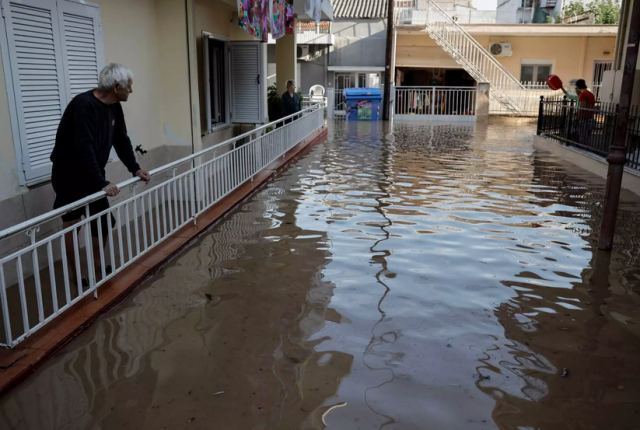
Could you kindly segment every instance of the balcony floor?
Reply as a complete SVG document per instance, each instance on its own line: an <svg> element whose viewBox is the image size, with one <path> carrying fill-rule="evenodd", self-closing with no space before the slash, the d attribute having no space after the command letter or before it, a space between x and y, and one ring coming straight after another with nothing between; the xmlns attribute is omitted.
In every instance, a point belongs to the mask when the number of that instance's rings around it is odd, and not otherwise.
<svg viewBox="0 0 640 430"><path fill-rule="evenodd" d="M515 119L492 119L489 126L398 123L390 134L382 123L334 122L328 143L320 144L213 227L153 277L56 354L31 377L0 399L0 428L42 429L55 428L285 428L487 429L492 428L634 428L640 406L640 228L640 199L623 193L615 251L609 255L594 251L604 184L600 178L570 166L556 156L532 149L535 124Z"/></svg>

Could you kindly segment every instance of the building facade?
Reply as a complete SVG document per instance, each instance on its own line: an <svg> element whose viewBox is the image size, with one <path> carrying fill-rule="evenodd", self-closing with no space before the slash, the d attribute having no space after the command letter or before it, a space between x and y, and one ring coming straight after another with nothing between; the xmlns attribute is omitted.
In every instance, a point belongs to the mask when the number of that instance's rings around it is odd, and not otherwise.
<svg viewBox="0 0 640 430"><path fill-rule="evenodd" d="M266 44L246 33L238 24L237 2L230 0L98 0L89 2L77 0L1 0L2 16L0 23L0 167L0 229L51 209L54 196L49 180L51 165L49 155L53 145L58 122L67 104L74 95L97 86L97 72L108 62L122 63L134 72L134 93L123 106L129 134L134 147L140 146L138 160L144 168L150 169L222 141L241 131L267 121L266 90L267 58ZM107 178L114 183L124 179L129 175L117 160L107 165ZM296 64L295 50L282 49L277 66L283 70ZM277 43L291 46L287 36Z"/></svg>

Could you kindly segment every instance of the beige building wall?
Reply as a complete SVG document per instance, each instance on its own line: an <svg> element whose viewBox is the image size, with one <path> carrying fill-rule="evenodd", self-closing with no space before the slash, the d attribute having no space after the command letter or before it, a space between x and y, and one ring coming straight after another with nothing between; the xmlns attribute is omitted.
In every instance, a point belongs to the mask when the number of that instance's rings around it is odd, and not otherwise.
<svg viewBox="0 0 640 430"><path fill-rule="evenodd" d="M452 59L451 56L444 51L426 34L406 34L398 33L396 47L396 67L423 67L446 68L461 68L461 66Z"/></svg>
<svg viewBox="0 0 640 430"><path fill-rule="evenodd" d="M232 136L236 130L231 126L208 135L202 131L200 114L204 87L201 74L201 33L206 31L230 40L252 40L250 36L236 25L236 9L224 0L91 0L100 7L105 62L122 63L133 70L135 76L132 97L123 105L129 134L134 145L141 145L149 152L143 157L139 157L140 164L147 168L155 167L209 145L217 143ZM21 168L18 164L14 145L4 72L0 61L0 211L3 215L0 224L2 228L51 209L54 196L49 181L33 187L27 187L19 183ZM113 181L120 181L129 175L119 161L107 165L107 178Z"/></svg>
<svg viewBox="0 0 640 430"><path fill-rule="evenodd" d="M18 171L19 167L17 161L12 132L12 128L9 111L9 103L5 81L4 71L2 62L0 60L0 201L15 195L20 192L20 187L18 181L19 173Z"/></svg>
<svg viewBox="0 0 640 430"><path fill-rule="evenodd" d="M475 39L487 49L495 42L511 42L513 55L509 57L494 57L502 64L519 80L521 64L526 61L543 60L553 64L553 73L558 75L565 81L576 78L583 78L591 83L593 72L593 65L595 60L613 60L616 40L614 36L566 36L560 37L538 36L504 36L476 35ZM426 34L399 34L397 40L397 58L396 63L398 67L462 68Z"/></svg>
<svg viewBox="0 0 640 430"><path fill-rule="evenodd" d="M576 78L584 78L589 84L592 80L594 60L613 60L616 41L615 37L591 37L585 36L563 37L525 37L491 36L483 40L479 40L487 49L495 42L511 42L513 54L511 57L496 57L516 78L520 79L520 67L523 62L533 60L549 60L553 66L552 73L559 75L564 82Z"/></svg>
<svg viewBox="0 0 640 430"><path fill-rule="evenodd" d="M232 125L222 129L218 129L211 133L206 133L204 105L204 84L202 64L202 33L206 32L229 41L248 41L256 40L237 25L237 10L229 4L220 0L213 2L209 0L191 0L191 45L191 66L192 80L195 84L192 89L193 113L194 118L193 131L196 137L195 150L210 146L233 136L236 128Z"/></svg>

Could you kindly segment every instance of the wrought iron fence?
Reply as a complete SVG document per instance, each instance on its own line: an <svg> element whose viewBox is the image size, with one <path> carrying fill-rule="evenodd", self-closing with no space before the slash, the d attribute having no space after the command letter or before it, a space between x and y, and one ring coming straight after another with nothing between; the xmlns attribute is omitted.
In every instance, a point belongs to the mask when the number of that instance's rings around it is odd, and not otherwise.
<svg viewBox="0 0 640 430"><path fill-rule="evenodd" d="M616 104L599 102L592 108L579 107L576 102L565 97L548 98L540 97L537 131L537 135L544 135L583 149L606 158L613 140L618 112ZM626 166L640 171L640 107L634 105L630 111L627 131L626 152Z"/></svg>
<svg viewBox="0 0 640 430"><path fill-rule="evenodd" d="M258 128L189 156L150 171L154 181L138 190L139 178L133 178L118 184L119 188L132 190L129 196L105 210L91 215L89 205L105 197L105 192L100 192L12 227L0 231L0 241L11 241L18 238L19 245L0 257L0 346L13 347L68 310L89 295L97 296L101 286L186 225L195 222L200 215L317 130L324 124L324 106L317 105ZM73 210L81 210L86 216L77 223L65 228L39 229L43 225L57 221L60 216ZM28 238L27 244L21 239L25 233Z"/></svg>
<svg viewBox="0 0 640 430"><path fill-rule="evenodd" d="M395 115L440 115L463 116L475 116L476 87L440 87L436 86L414 87L404 86L395 88Z"/></svg>

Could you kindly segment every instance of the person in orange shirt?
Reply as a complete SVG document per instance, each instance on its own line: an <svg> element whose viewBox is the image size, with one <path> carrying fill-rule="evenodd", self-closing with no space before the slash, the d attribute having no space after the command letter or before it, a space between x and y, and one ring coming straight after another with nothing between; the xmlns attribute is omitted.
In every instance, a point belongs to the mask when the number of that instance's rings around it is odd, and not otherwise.
<svg viewBox="0 0 640 430"><path fill-rule="evenodd" d="M562 86L561 89L568 98L577 102L575 111L574 136L577 136L578 142L585 145L589 145L589 141L594 125L594 116L596 109L596 100L595 96L588 88L584 79L578 79L575 83L576 96L569 94Z"/></svg>

